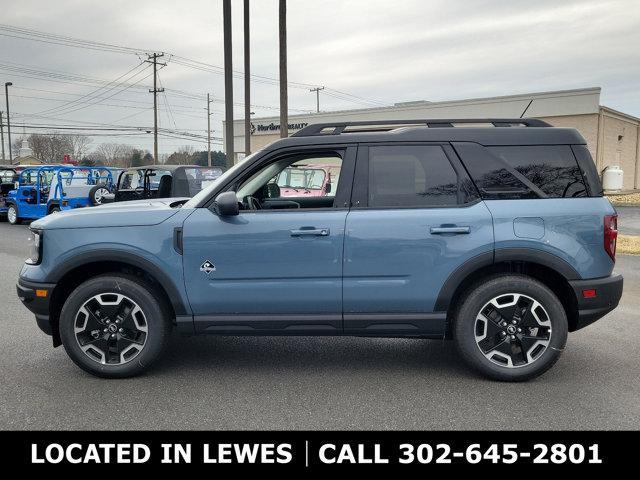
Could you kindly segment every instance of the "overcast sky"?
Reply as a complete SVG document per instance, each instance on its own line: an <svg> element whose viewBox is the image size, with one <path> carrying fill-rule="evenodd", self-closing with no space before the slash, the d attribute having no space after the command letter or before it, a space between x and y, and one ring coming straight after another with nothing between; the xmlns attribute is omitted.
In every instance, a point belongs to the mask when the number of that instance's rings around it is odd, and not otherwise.
<svg viewBox="0 0 640 480"><path fill-rule="evenodd" d="M640 0L586 1L529 0L417 1L333 1L289 0L288 5L289 81L332 88L321 93L321 110L352 109L421 99L435 101L598 86L602 87L602 104L640 117ZM89 123L111 124L149 128L153 123L151 94L146 91L151 84L150 70L143 65L132 71L142 60L135 53L104 52L9 37L7 30L0 33L0 81L13 81L11 105L16 124ZM1 24L130 47L140 52L162 51L215 66L223 66L222 0L110 0L0 1ZM207 66L207 72L179 64L176 57L167 56L168 65L159 74L168 95L160 97L160 126L197 135L206 134L205 94L211 92L216 102L212 104L214 136L221 137L223 72ZM252 74L270 78L278 77L278 0L251 0L251 32ZM272 81L257 79L252 90L252 109L258 116L277 115L278 87ZM315 110L315 97L306 86L292 85L289 90L291 114ZM234 70L242 71L242 0L233 0ZM110 81L121 77L137 87L107 89L81 100L99 87L68 78L68 74ZM147 134L133 137L94 137L93 147L103 142L125 142L151 151L153 138ZM160 153L188 144L203 150L207 145L174 138L161 138ZM243 103L242 79L234 82L235 102ZM24 68L55 72L56 76L28 73ZM237 106L236 117L242 116L242 106ZM357 97L346 97L337 90Z"/></svg>

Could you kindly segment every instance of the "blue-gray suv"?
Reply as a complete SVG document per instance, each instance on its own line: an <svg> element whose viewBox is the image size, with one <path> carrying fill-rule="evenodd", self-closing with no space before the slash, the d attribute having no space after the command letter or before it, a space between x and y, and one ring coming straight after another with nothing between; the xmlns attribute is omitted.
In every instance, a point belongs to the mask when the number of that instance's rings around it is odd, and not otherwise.
<svg viewBox="0 0 640 480"><path fill-rule="evenodd" d="M159 357L173 329L186 334L248 335L338 335L453 339L466 363L493 379L512 381L531 379L552 367L565 347L568 332L583 328L616 308L622 293L622 277L613 273L617 232L617 213L606 198L584 139L574 129L554 128L536 119L482 119L335 123L312 125L246 158L192 198L149 199L54 214L32 223L32 252L21 271L17 288L19 297L34 314L41 329L52 337L54 346L62 344L74 362L89 373L104 377L124 377L142 373Z"/></svg>

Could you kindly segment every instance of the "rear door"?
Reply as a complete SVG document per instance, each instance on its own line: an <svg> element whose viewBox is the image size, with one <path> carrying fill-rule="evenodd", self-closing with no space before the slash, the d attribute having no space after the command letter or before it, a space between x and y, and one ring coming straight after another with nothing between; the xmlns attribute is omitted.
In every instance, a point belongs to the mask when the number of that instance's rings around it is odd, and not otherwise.
<svg viewBox="0 0 640 480"><path fill-rule="evenodd" d="M437 300L447 280L462 264L476 257L492 261L493 247L492 218L451 147L446 144L372 144L359 146L351 209L346 224L343 296L345 333L362 334L398 334L432 336L442 336L445 326L445 313L438 310Z"/></svg>

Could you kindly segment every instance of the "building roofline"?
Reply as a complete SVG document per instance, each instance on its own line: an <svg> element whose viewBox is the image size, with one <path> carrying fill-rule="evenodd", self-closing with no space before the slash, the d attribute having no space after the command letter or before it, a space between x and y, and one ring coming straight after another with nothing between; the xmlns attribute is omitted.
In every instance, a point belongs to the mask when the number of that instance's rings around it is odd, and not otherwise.
<svg viewBox="0 0 640 480"><path fill-rule="evenodd" d="M537 92L488 97L480 97L468 99L462 99L423 103L416 105L410 105L402 106L393 105L378 107L326 111L318 113L311 112L307 114L299 114L289 115L289 119L293 120L312 116L320 121L323 116L330 116L344 114L356 115L361 113L382 112L389 110L396 112L401 111L409 111L420 110L426 108L432 109L442 107L448 107L456 105L464 105L490 103L504 101L540 99L561 96L573 96L599 94L601 93L601 87L596 86L577 89ZM268 117L255 117L251 121L266 121L279 120L279 116L272 116ZM244 122L244 119L234 119L234 123L239 122Z"/></svg>
<svg viewBox="0 0 640 480"><path fill-rule="evenodd" d="M604 111L614 115L618 117L623 117L623 119L630 120L632 124L633 123L640 123L640 118L634 116L629 114L624 113L609 107L602 105L600 107L602 111Z"/></svg>

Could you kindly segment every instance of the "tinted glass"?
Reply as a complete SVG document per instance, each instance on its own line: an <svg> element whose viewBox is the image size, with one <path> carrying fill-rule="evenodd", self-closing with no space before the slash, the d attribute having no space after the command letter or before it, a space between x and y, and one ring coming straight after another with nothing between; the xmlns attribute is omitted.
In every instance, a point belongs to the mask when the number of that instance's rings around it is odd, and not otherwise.
<svg viewBox="0 0 640 480"><path fill-rule="evenodd" d="M373 207L417 207L448 206L464 203L464 199L459 202L460 193L458 176L441 147L437 146L386 146L382 147L369 147L369 175L368 206Z"/></svg>
<svg viewBox="0 0 640 480"><path fill-rule="evenodd" d="M587 192L581 171L571 150L570 146L509 146L507 147L490 147L489 150L525 177L549 197L554 198L587 196Z"/></svg>

